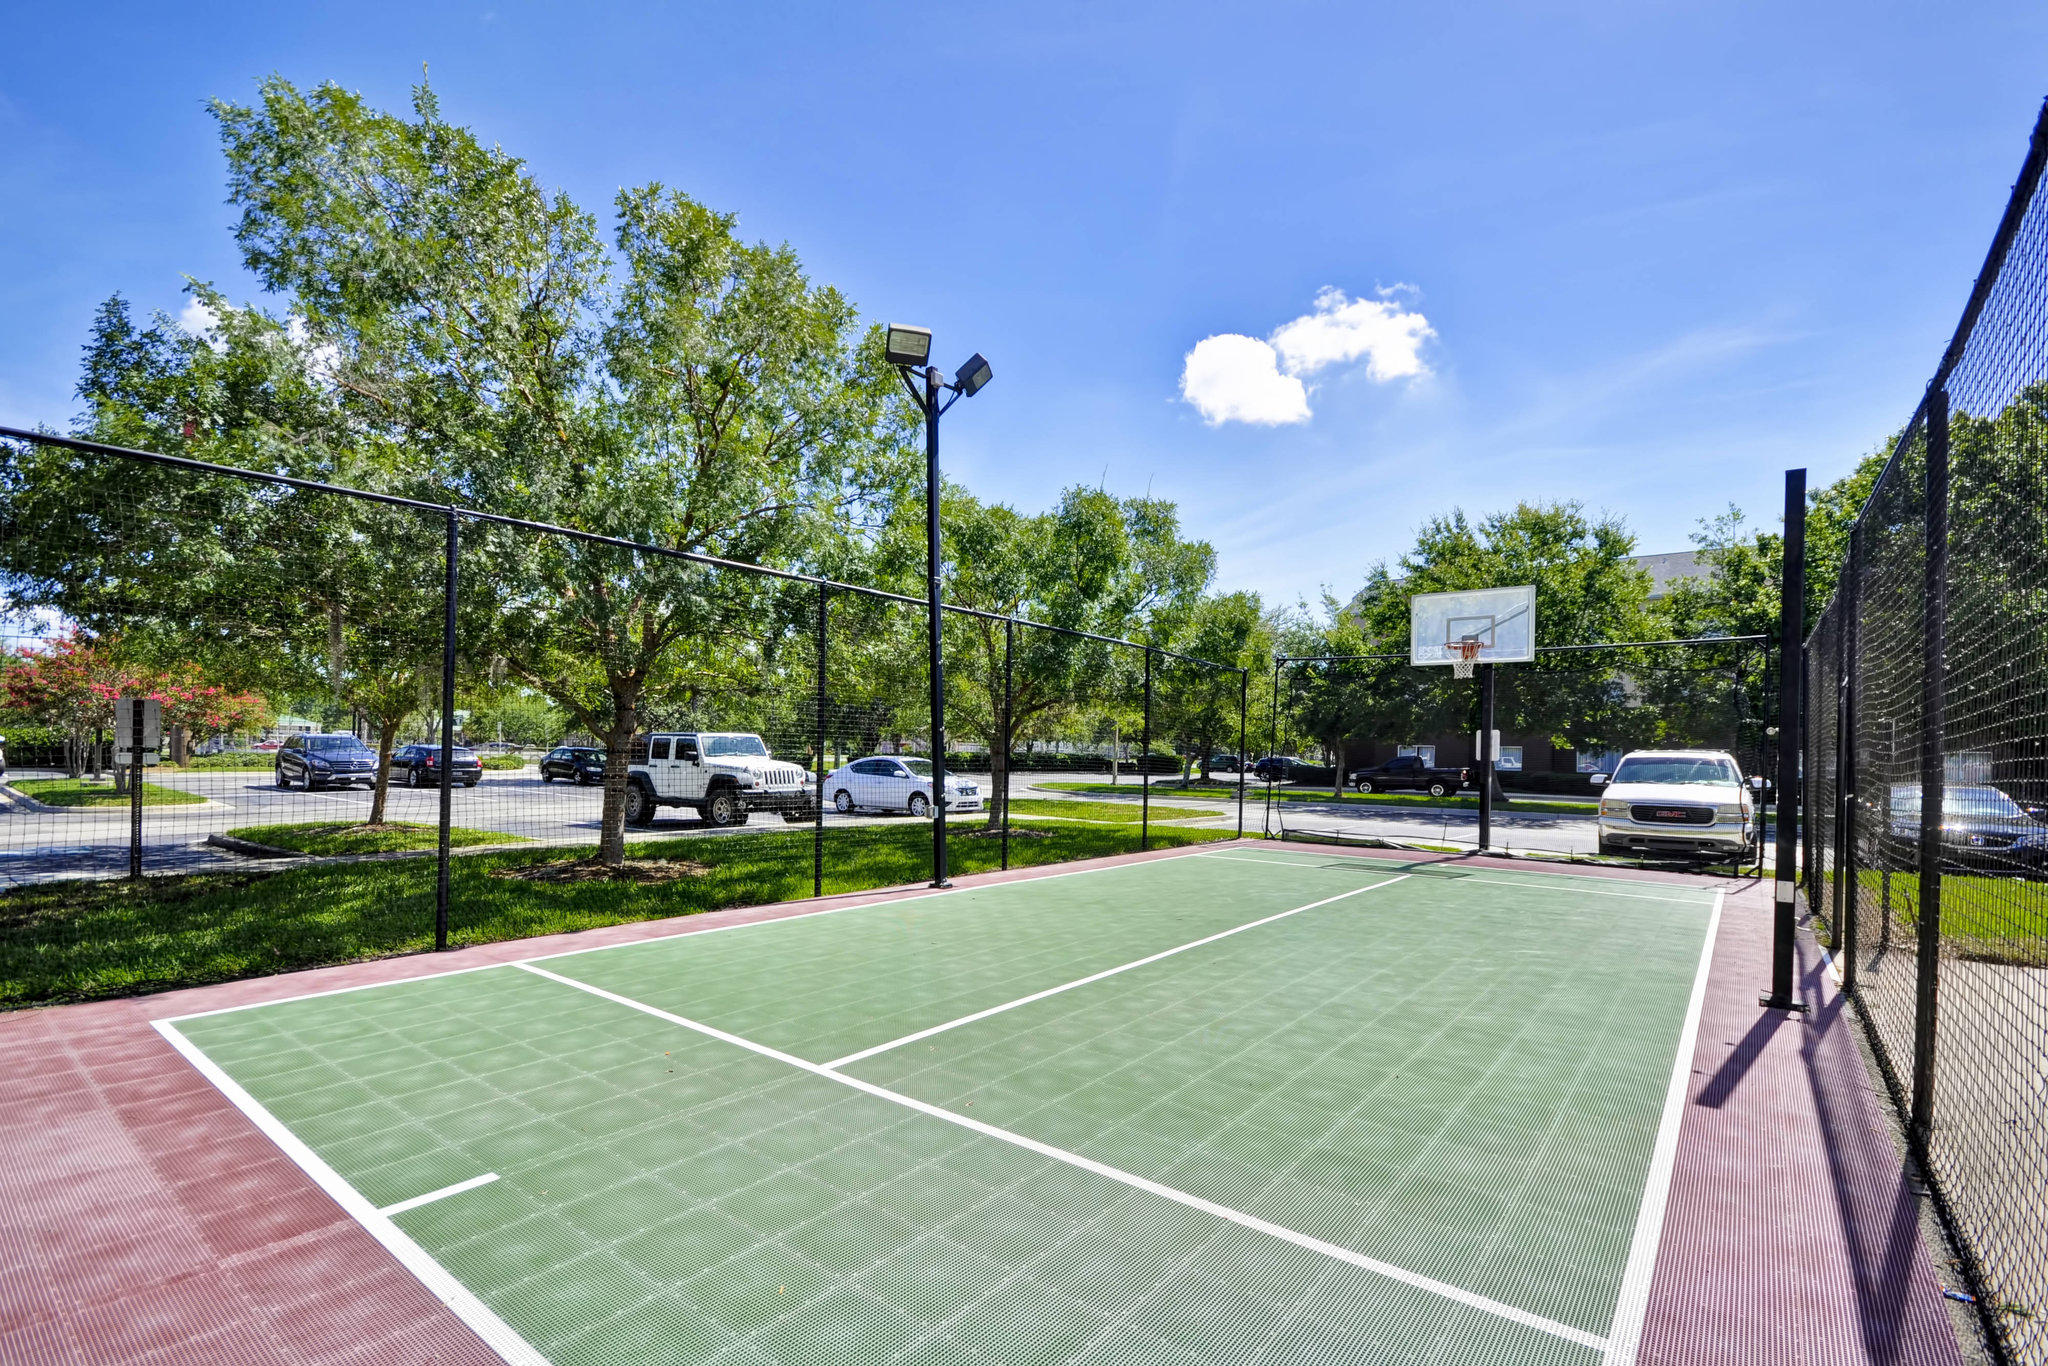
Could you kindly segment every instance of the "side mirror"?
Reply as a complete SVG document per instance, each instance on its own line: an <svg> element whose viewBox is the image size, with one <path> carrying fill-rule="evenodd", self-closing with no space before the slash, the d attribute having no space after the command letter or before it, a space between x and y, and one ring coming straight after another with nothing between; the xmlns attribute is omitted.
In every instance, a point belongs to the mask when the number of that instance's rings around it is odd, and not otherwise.
<svg viewBox="0 0 2048 1366"><path fill-rule="evenodd" d="M1589 782L1591 786L1598 787L1603 786L1607 784L1609 780L1609 775L1605 773L1596 772L1589 775Z"/></svg>
<svg viewBox="0 0 2048 1366"><path fill-rule="evenodd" d="M1761 792L1765 785L1765 779L1760 775L1752 775L1749 779L1749 783L1752 789Z"/></svg>

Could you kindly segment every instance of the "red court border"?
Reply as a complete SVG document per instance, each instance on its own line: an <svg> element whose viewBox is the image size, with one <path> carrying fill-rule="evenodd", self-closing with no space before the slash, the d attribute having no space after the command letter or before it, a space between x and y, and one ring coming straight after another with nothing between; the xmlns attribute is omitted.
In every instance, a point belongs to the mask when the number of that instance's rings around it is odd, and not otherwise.
<svg viewBox="0 0 2048 1366"><path fill-rule="evenodd" d="M492 1363L498 1358L163 1040L153 1020L616 943L626 943L926 894L926 888L898 888L369 962L118 1001L37 1009L0 1016L0 1366L288 1363ZM1756 1010L1756 987L1768 977L1769 883L1573 866L1571 876L1661 882L1727 892L1704 1005L1639 1362L1646 1363L1875 1363L1939 1366L1962 1361L1919 1230L1918 1214L1843 1007L1810 940L1802 940L1802 986L1817 1008L1805 1019ZM1179 849L956 879L962 888L1191 855ZM1318 854L1539 872L1530 861L1315 848ZM1200 846L1201 850L1278 847L1248 839Z"/></svg>

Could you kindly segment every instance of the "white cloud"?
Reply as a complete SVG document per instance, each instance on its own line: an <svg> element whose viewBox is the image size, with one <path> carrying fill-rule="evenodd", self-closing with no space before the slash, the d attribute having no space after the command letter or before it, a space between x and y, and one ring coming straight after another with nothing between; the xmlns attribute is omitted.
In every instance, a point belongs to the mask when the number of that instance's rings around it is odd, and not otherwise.
<svg viewBox="0 0 2048 1366"><path fill-rule="evenodd" d="M1183 395L1212 426L1233 420L1262 425L1282 425L1307 421L1311 415L1303 382L1294 376L1280 373L1276 349L1265 341L1238 334L1219 334L1201 340L1186 356L1181 388Z"/></svg>
<svg viewBox="0 0 2048 1366"><path fill-rule="evenodd" d="M1309 375L1330 366L1365 359L1368 377L1379 383L1428 373L1420 354L1421 344L1435 334L1424 316L1390 300L1352 300L1337 288L1325 288L1316 296L1314 312L1283 325L1272 334L1272 340L1290 374Z"/></svg>
<svg viewBox="0 0 2048 1366"><path fill-rule="evenodd" d="M179 315L178 324L180 328L191 335L203 337L210 333L220 322L219 314L200 298L194 297L189 300Z"/></svg>
<svg viewBox="0 0 2048 1366"><path fill-rule="evenodd" d="M1311 418L1306 379L1329 368L1363 361L1368 379L1382 383L1430 374L1420 349L1435 334L1425 317L1392 296L1417 294L1413 286L1395 285L1379 290L1380 299L1352 299L1334 286L1319 292L1312 311L1277 328L1266 341L1240 334L1216 334L1201 341L1186 355L1180 392L1212 426L1233 420L1270 426L1305 422Z"/></svg>

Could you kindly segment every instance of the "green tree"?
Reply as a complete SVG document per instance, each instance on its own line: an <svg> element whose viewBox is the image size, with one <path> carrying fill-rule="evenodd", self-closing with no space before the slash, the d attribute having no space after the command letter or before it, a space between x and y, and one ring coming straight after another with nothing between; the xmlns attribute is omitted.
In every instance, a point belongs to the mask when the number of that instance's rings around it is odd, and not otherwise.
<svg viewBox="0 0 2048 1366"><path fill-rule="evenodd" d="M520 161L445 120L430 90L417 90L410 118L379 111L332 85L305 92L273 78L253 105L217 104L246 264L269 289L286 297L358 363L345 382L440 473L449 498L648 546L650 551L495 528L482 532L473 613L510 675L558 705L609 749L599 858L623 861L626 770L632 738L651 714L686 706L759 671L778 653L763 636L789 623L772 588L739 575L719 575L661 552L699 553L800 568L828 556L827 544L879 520L915 465L905 438L914 417L882 359L878 339L837 291L809 283L789 247L741 242L733 219L655 184L620 192L610 251L592 215L538 185Z"/></svg>
<svg viewBox="0 0 2048 1366"><path fill-rule="evenodd" d="M1206 543L1183 539L1172 503L1148 498L1119 499L1099 489L1071 488L1046 512L1028 515L1005 505L984 503L950 484L941 501L943 541L942 593L946 601L990 615L947 614L948 728L987 746L992 764L991 820L1001 821L1010 754L1051 720L1062 720L1069 731L1082 725L1090 707L1105 701L1128 701L1143 666L1141 653L1099 640L1157 629L1163 637L1199 598L1213 574L1214 552ZM878 555L877 570L906 585L923 566L923 509L908 501L901 505ZM1063 630L1005 625L1014 616Z"/></svg>
<svg viewBox="0 0 2048 1366"><path fill-rule="evenodd" d="M1178 653L1225 667L1208 667L1174 659L1161 661L1155 686L1155 731L1164 734L1183 757L1183 783L1191 762L1204 782L1209 779L1212 757L1221 747L1240 748L1240 723L1250 726L1243 710L1248 698L1249 677L1235 671L1263 672L1270 663L1273 643L1257 593L1241 592L1202 595L1173 625L1169 646Z"/></svg>

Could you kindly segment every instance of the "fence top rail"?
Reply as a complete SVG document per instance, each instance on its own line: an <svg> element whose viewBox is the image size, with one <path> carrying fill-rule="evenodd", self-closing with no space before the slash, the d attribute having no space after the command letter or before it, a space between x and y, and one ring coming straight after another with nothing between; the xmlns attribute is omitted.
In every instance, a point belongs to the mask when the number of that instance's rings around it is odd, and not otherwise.
<svg viewBox="0 0 2048 1366"><path fill-rule="evenodd" d="M1636 648L1769 643L1768 635L1752 634L1748 635L1711 636L1644 641L1604 642L1536 647L1536 654L1585 652ZM1276 665L1299 663L1409 661L1411 656L1404 652L1391 653L1299 656L1276 654L1274 658Z"/></svg>
<svg viewBox="0 0 2048 1366"><path fill-rule="evenodd" d="M598 533L451 504L434 502L88 440L0 425L0 440L13 440L325 494L531 531L718 568L810 585L831 592L840 592L915 606L926 606L925 598L697 552L683 551ZM1249 670L1122 638L944 602L942 611L987 620L1002 621L1117 646L1142 650L1207 668L1243 673Z"/></svg>

